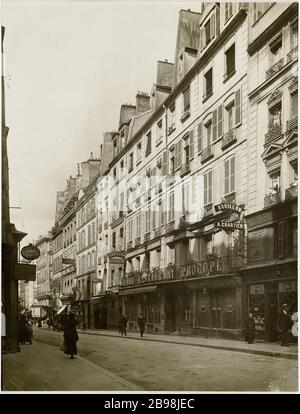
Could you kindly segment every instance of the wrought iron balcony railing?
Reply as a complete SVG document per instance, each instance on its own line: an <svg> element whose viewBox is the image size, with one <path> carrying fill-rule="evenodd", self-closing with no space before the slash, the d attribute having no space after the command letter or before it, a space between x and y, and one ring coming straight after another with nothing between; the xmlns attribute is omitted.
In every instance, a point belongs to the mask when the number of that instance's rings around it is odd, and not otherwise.
<svg viewBox="0 0 300 414"><path fill-rule="evenodd" d="M214 255L207 258L206 260L198 262L192 262L184 265L176 266L171 265L165 268L160 269L158 268L150 270L140 271L135 271L124 275L120 286L123 288L130 286L163 282L167 282L171 280L181 280L214 276L225 274L235 273L242 264L242 256L230 256L218 257Z"/></svg>
<svg viewBox="0 0 300 414"><path fill-rule="evenodd" d="M280 191L278 190L277 192L266 195L265 194L264 202L264 206L265 208L276 204L280 203L281 201Z"/></svg>
<svg viewBox="0 0 300 414"><path fill-rule="evenodd" d="M268 79L281 70L284 64L284 59L282 58L272 66L266 71L266 79Z"/></svg>
<svg viewBox="0 0 300 414"><path fill-rule="evenodd" d="M233 144L237 141L236 134L236 130L234 129L232 129L223 136L221 146L222 150L226 149L228 147Z"/></svg>
<svg viewBox="0 0 300 414"><path fill-rule="evenodd" d="M213 149L212 145L210 145L204 149L201 154L201 163L203 163L207 161L213 157L214 156Z"/></svg>
<svg viewBox="0 0 300 414"><path fill-rule="evenodd" d="M294 129L298 128L298 116L296 116L291 119L287 121L286 127L286 131L288 132Z"/></svg>
<svg viewBox="0 0 300 414"><path fill-rule="evenodd" d="M204 206L204 212L203 216L206 217L213 215L214 215L213 203L210 203Z"/></svg>
<svg viewBox="0 0 300 414"><path fill-rule="evenodd" d="M180 175L182 178L185 175L190 173L191 172L190 163L188 163L190 162L186 163L181 166Z"/></svg>
<svg viewBox="0 0 300 414"><path fill-rule="evenodd" d="M298 58L298 45L290 51L287 55L287 62L291 62L291 61L299 59Z"/></svg>
<svg viewBox="0 0 300 414"><path fill-rule="evenodd" d="M191 113L189 108L187 109L182 113L181 118L180 117L181 122L183 122L190 117Z"/></svg>
<svg viewBox="0 0 300 414"><path fill-rule="evenodd" d="M297 185L292 185L292 186L287 189L286 188L285 194L285 198L286 200L294 198L296 198L298 194L298 190Z"/></svg>
<svg viewBox="0 0 300 414"><path fill-rule="evenodd" d="M272 141L281 136L282 134L282 125L275 125L277 126L273 126L265 135L265 144L267 144Z"/></svg>

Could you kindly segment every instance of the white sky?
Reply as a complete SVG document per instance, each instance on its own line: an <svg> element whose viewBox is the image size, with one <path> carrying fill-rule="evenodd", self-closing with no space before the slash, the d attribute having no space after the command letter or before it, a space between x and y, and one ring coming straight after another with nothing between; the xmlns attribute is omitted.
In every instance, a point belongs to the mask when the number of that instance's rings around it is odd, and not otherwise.
<svg viewBox="0 0 300 414"><path fill-rule="evenodd" d="M20 206L21 210L11 210L11 221L15 223L18 229L29 233L24 242L30 242L49 230L54 223L56 191L65 189L66 179L77 172L77 164L88 158L91 152L98 154L100 138L105 131L117 129L120 105L126 102L134 103L137 90L149 92L155 80L157 59L174 61L178 16L179 9L200 10L200 2L121 1L117 2L62 0L41 1L25 0L2 0L2 23L6 28L4 43L6 82L6 124L9 128L8 142L10 177L10 206Z"/></svg>

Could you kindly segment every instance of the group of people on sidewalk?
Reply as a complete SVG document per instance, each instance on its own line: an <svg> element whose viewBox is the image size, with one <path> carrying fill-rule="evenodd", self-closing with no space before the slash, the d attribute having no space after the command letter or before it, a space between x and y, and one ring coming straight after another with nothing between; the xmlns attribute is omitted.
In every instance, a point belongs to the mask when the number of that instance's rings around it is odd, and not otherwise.
<svg viewBox="0 0 300 414"><path fill-rule="evenodd" d="M124 315L120 317L119 324L119 332L121 333L122 337L123 335L127 336L127 329L128 319L126 315ZM145 330L146 320L142 313L140 314L137 320L137 322L140 332L140 336L143 337Z"/></svg>
<svg viewBox="0 0 300 414"><path fill-rule="evenodd" d="M292 316L288 312L288 305L283 303L281 310L279 314L278 322L278 326L280 334L281 342L281 346L285 347L289 347L289 333L292 331L293 336L298 336L298 315L296 311ZM245 341L251 344L254 342L256 335L255 325L255 321L252 313L249 313L249 315L245 325Z"/></svg>

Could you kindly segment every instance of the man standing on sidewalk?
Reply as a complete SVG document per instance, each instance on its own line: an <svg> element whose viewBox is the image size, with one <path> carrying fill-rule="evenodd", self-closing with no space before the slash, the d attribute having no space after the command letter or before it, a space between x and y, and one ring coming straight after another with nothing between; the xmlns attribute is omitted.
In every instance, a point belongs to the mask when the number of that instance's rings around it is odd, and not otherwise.
<svg viewBox="0 0 300 414"><path fill-rule="evenodd" d="M283 346L288 347L288 340L289 330L291 327L291 319L288 313L288 305L283 303L282 308L282 309L279 316L279 327L281 330L281 346Z"/></svg>
<svg viewBox="0 0 300 414"><path fill-rule="evenodd" d="M138 323L138 324L140 331L141 336L142 338L145 331L145 325L146 321L143 315L141 314L140 314L137 321Z"/></svg>

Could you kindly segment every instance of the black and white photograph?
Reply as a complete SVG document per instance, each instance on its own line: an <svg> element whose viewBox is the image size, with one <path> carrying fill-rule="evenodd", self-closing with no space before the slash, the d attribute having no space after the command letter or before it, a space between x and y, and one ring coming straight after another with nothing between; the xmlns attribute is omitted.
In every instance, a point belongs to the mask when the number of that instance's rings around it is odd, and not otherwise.
<svg viewBox="0 0 300 414"><path fill-rule="evenodd" d="M72 393L108 394L101 408L117 408L135 411L141 407L137 395L155 395L143 408L196 409L193 394L299 393L298 348L298 203L298 2L218 2L138 0L1 0L2 55L1 64L2 170L1 338L1 394ZM180 398L185 393L190 393L190 399Z"/></svg>

